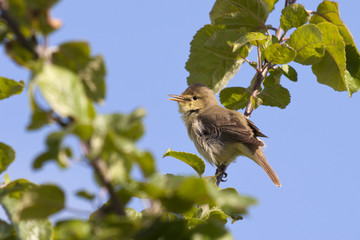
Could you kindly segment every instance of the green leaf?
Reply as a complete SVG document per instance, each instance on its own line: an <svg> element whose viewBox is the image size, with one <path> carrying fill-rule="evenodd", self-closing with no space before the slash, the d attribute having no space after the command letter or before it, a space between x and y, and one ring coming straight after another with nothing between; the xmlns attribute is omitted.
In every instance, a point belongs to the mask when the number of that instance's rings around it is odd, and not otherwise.
<svg viewBox="0 0 360 240"><path fill-rule="evenodd" d="M18 214L18 210L21 205L23 201L23 197L24 193L32 189L36 188L36 185L24 179L20 179L12 182L8 184L4 187L0 189L0 200L2 205L16 232L17 238L24 240L50 240L52 235L52 226L51 222L47 219L41 220L23 220L19 219Z"/></svg>
<svg viewBox="0 0 360 240"><path fill-rule="evenodd" d="M90 200L90 201L94 199L96 197L95 194L93 194L85 190L81 190L76 192L76 196L77 196L86 200Z"/></svg>
<svg viewBox="0 0 360 240"><path fill-rule="evenodd" d="M319 62L325 53L325 47L322 42L322 35L320 29L316 25L310 24L302 26L297 29L291 34L290 38L287 42L292 48L296 50L297 53L294 61L304 65L311 65Z"/></svg>
<svg viewBox="0 0 360 240"><path fill-rule="evenodd" d="M218 223L222 225L225 225L227 222L227 216L223 211L216 209L215 210L211 210L209 215L207 219L205 219L209 222L214 222Z"/></svg>
<svg viewBox="0 0 360 240"><path fill-rule="evenodd" d="M0 78L0 100L7 98L14 95L19 94L21 93L25 85L26 84L22 81L18 82L7 78L1 77Z"/></svg>
<svg viewBox="0 0 360 240"><path fill-rule="evenodd" d="M265 78L263 83L264 87L272 86L275 85L280 84L280 80L282 73L279 71L273 70L275 69L270 69L269 72L270 74Z"/></svg>
<svg viewBox="0 0 360 240"><path fill-rule="evenodd" d="M94 132L94 127L90 124L76 124L72 130L73 135L74 134L81 139L81 140L85 142L89 140L93 134Z"/></svg>
<svg viewBox="0 0 360 240"><path fill-rule="evenodd" d="M18 64L25 67L30 68L33 62L34 58L34 56L32 52L31 52L20 44L18 41L10 41L5 44L6 50L7 55L11 58Z"/></svg>
<svg viewBox="0 0 360 240"><path fill-rule="evenodd" d="M230 232L225 228L217 223L213 222L211 222L204 224L200 224L195 227L191 230L191 237L186 238L189 239L214 239L229 240L233 240L234 238L232 237Z"/></svg>
<svg viewBox="0 0 360 240"><path fill-rule="evenodd" d="M275 43L271 45L264 50L264 55L266 59L274 64L283 64L287 63L291 61L295 58L296 54L296 51L292 48L284 44Z"/></svg>
<svg viewBox="0 0 360 240"><path fill-rule="evenodd" d="M5 222L6 221L0 220L0 239L10 240L13 238L9 238L13 235L12 231L13 232L12 226Z"/></svg>
<svg viewBox="0 0 360 240"><path fill-rule="evenodd" d="M72 117L76 120L82 122L89 121L93 116L94 110L87 98L79 77L70 71L64 68L53 65L46 64L41 72L35 76L34 81L36 81L42 94L45 99L56 113L63 117Z"/></svg>
<svg viewBox="0 0 360 240"><path fill-rule="evenodd" d="M84 41L75 41L73 42L67 42L62 44L58 46L58 51L53 54L52 59L53 57L53 62L54 64L73 71L73 72L77 73L84 69L89 64L90 56L90 47L88 43Z"/></svg>
<svg viewBox="0 0 360 240"><path fill-rule="evenodd" d="M66 220L57 222L55 227L54 240L84 240L93 239L93 235L91 225L88 221L86 221L78 219L72 219L70 220Z"/></svg>
<svg viewBox="0 0 360 240"><path fill-rule="evenodd" d="M134 141L140 139L144 132L144 127L142 123L142 120L146 114L145 110L142 108L138 108L131 113L127 115L119 114L118 113L110 115L107 116L107 123L113 131L117 134L130 139Z"/></svg>
<svg viewBox="0 0 360 240"><path fill-rule="evenodd" d="M35 111L37 110L33 111L31 118L31 120L27 127L27 130L37 130L44 126L53 122L49 116L51 114L50 112L42 111Z"/></svg>
<svg viewBox="0 0 360 240"><path fill-rule="evenodd" d="M275 70L278 71L290 80L294 82L297 82L298 78L297 79L297 74L296 70L292 67L288 65L284 64L284 65L276 67Z"/></svg>
<svg viewBox="0 0 360 240"><path fill-rule="evenodd" d="M279 1L277 0L263 0L268 3L269 8L269 12L273 11L274 9L274 5Z"/></svg>
<svg viewBox="0 0 360 240"><path fill-rule="evenodd" d="M187 225L187 221L182 219L180 220L168 221L170 222L161 221L161 219L155 219L155 220L151 222L139 230L139 231L133 239L135 240L139 240L168 239L194 239L196 238L191 238L188 236Z"/></svg>
<svg viewBox="0 0 360 240"><path fill-rule="evenodd" d="M261 42L258 44L262 45L266 42L265 41L269 39L269 37L259 32L249 32L242 36L236 41L230 44L233 48L234 53L235 52L246 44L250 42L251 44L256 45L256 42Z"/></svg>
<svg viewBox="0 0 360 240"><path fill-rule="evenodd" d="M207 183L204 179L195 177L189 177L182 183L178 191L177 191L181 197L189 201L191 201L197 204L205 204L211 202L212 202L212 200L207 188Z"/></svg>
<svg viewBox="0 0 360 240"><path fill-rule="evenodd" d="M168 149L163 156L163 158L167 156L170 156L178 159L184 162L193 168L199 175L200 176L204 173L205 169L205 164L203 160L201 158L194 154L183 152L172 151L171 149Z"/></svg>
<svg viewBox="0 0 360 240"><path fill-rule="evenodd" d="M257 96L262 100L262 104L267 106L278 107L282 109L286 108L286 107L290 102L290 94L288 90L280 85L281 84L273 84L275 85L265 86L264 90Z"/></svg>
<svg viewBox="0 0 360 240"><path fill-rule="evenodd" d="M241 64L245 61L241 58L238 58L238 53L234 53L232 47L228 45L228 42L234 42L245 32L230 30L224 30L222 26L216 27L210 25L206 25L196 33L191 43L190 55L185 67L190 74L187 80L188 85L191 85L195 83L202 83L206 85L216 93L226 86L228 82L236 73L240 68ZM241 52L242 57L244 53L243 48Z"/></svg>
<svg viewBox="0 0 360 240"><path fill-rule="evenodd" d="M312 72L316 75L318 82L327 85L331 87L337 91L347 91L351 97L352 92L347 83L345 77L346 62L345 49L345 44L336 26L332 23L324 22L317 25L322 33L323 39L323 43L325 46L326 52L324 57L317 63L312 66Z"/></svg>
<svg viewBox="0 0 360 240"><path fill-rule="evenodd" d="M78 73L83 84L88 97L95 102L101 103L105 97L105 80L104 80L106 73L104 61L102 56L100 55L93 57L90 56L90 47L87 42L81 41L76 42L67 42L60 45L58 51L53 54L53 62L57 65L68 69L73 71L74 73Z"/></svg>
<svg viewBox="0 0 360 240"><path fill-rule="evenodd" d="M301 26L308 22L310 19L310 15L306 10L304 6L300 4L295 3L289 5L285 8L282 11L282 13L280 21L280 25L282 29L284 29L285 32L292 28L296 28Z"/></svg>
<svg viewBox="0 0 360 240"><path fill-rule="evenodd" d="M234 188L226 188L217 192L215 197L216 199L217 205L228 215L234 220L236 221L237 220L242 219L241 215L246 213L249 206L257 203L255 199L254 198L241 196L238 193Z"/></svg>
<svg viewBox="0 0 360 240"><path fill-rule="evenodd" d="M38 219L44 219L57 212L63 209L65 204L65 196L62 190L58 187L54 185L41 185L33 190L25 192L19 204L18 209L18 215L21 220Z"/></svg>
<svg viewBox="0 0 360 240"><path fill-rule="evenodd" d="M357 48L353 37L351 33L347 27L340 18L340 14L337 2L324 1L320 3L317 9L317 14L313 15L310 22L317 24L324 22L330 22L336 25L339 31L345 42L346 46L345 48L346 52L346 68L350 74L352 80L356 85L360 84L360 54ZM350 86L347 89L350 96L358 90ZM345 78L349 78L346 75Z"/></svg>
<svg viewBox="0 0 360 240"><path fill-rule="evenodd" d="M148 177L155 173L156 172L155 161L151 153L149 152L140 152L136 158L135 159L135 160L139 165L144 177Z"/></svg>
<svg viewBox="0 0 360 240"><path fill-rule="evenodd" d="M226 88L221 91L220 94L220 100L221 102L226 108L234 110L243 109L247 106L251 93L249 89L241 87L229 87L231 88Z"/></svg>
<svg viewBox="0 0 360 240"><path fill-rule="evenodd" d="M324 1L319 4L319 5L317 9L317 14L314 14L310 20L310 23L317 24L321 23L328 22L335 24L337 27L347 46L349 44L355 46L355 45L352 34L350 32L347 27L343 22L340 17L340 11L339 13L338 3L333 1Z"/></svg>
<svg viewBox="0 0 360 240"><path fill-rule="evenodd" d="M98 55L91 59L85 67L81 70L79 74L82 81L85 87L86 93L89 98L95 102L101 103L104 100L105 96L105 77L106 73L104 61L102 56Z"/></svg>
<svg viewBox="0 0 360 240"><path fill-rule="evenodd" d="M9 31L8 32L8 28L7 25L3 22L5 21L0 21L0 42L2 42L6 37Z"/></svg>
<svg viewBox="0 0 360 240"><path fill-rule="evenodd" d="M13 161L14 161L15 157L15 152L12 147L9 146L1 142L0 143L0 173L4 172Z"/></svg>
<svg viewBox="0 0 360 240"><path fill-rule="evenodd" d="M355 78L350 74L348 70L345 70L345 81L346 81L349 92L354 93L360 90L360 79L356 78Z"/></svg>
<svg viewBox="0 0 360 240"><path fill-rule="evenodd" d="M346 51L346 67L350 74L355 78L360 79L360 55L356 47L357 46L355 46L348 44L345 49Z"/></svg>
<svg viewBox="0 0 360 240"><path fill-rule="evenodd" d="M210 17L212 25L226 25L227 28L238 29L243 28L249 31L257 31L265 28L265 23L267 19L269 12L269 7L268 3L262 0L230 0L226 1L222 0L217 0L214 5L210 13Z"/></svg>
<svg viewBox="0 0 360 240"><path fill-rule="evenodd" d="M66 135L66 133L61 131L56 131L58 132L53 132L47 136L46 142L47 148L47 150L43 153L36 157L33 163L33 168L35 169L39 169L43 167L44 163L49 162L47 161L55 160L58 164L59 166L63 168L67 166L67 161L60 161L64 159L60 156L65 153L63 148L62 147L62 142L64 138Z"/></svg>

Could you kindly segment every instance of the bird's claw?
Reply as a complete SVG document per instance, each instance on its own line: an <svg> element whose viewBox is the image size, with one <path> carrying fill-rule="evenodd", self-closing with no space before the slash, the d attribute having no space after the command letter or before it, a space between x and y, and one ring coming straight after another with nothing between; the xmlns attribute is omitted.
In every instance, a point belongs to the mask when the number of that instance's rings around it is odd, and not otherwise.
<svg viewBox="0 0 360 240"><path fill-rule="evenodd" d="M228 180L226 179L228 175L226 172L222 172L222 177L220 181L222 182L226 182Z"/></svg>
<svg viewBox="0 0 360 240"><path fill-rule="evenodd" d="M225 172L227 167L227 165L221 165L216 169L216 173L215 173L217 181L217 186L218 184L219 186L220 182L225 182L228 180L223 178L227 178L228 174Z"/></svg>

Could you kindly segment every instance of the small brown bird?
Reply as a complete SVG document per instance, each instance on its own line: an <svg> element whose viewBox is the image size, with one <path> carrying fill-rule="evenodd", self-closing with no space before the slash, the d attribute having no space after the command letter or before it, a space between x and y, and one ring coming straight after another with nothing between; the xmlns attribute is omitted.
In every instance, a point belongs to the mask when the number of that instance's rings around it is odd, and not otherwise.
<svg viewBox="0 0 360 240"><path fill-rule="evenodd" d="M214 164L218 167L216 172L218 185L223 176L227 177L225 171L228 165L235 160L237 156L245 156L251 159L261 166L276 186L282 186L278 177L267 161L261 148L265 144L256 137L266 137L256 126L241 113L236 111L230 110L220 106L212 91L204 85L200 84L194 84L189 87L180 95L170 95L170 100L177 101L179 105L179 111L186 126L190 138L194 143L199 153L211 164Z"/></svg>

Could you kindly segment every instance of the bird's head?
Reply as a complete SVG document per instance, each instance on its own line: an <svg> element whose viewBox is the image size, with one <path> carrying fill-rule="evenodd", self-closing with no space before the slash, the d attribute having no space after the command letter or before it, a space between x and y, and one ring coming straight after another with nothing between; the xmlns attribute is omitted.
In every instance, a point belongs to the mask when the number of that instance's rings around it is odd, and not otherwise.
<svg viewBox="0 0 360 240"><path fill-rule="evenodd" d="M170 96L169 100L177 101L179 105L179 112L183 114L194 112L196 112L207 107L211 106L218 105L218 102L214 95L214 93L206 86L202 84L194 84L190 86L180 95L168 95Z"/></svg>

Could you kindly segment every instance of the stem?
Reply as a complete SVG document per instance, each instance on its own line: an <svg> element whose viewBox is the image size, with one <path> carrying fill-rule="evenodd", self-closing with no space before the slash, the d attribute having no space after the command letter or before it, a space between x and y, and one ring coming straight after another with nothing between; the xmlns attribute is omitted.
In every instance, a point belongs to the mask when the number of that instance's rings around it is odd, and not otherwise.
<svg viewBox="0 0 360 240"><path fill-rule="evenodd" d="M8 10L7 9L7 5L5 0L0 0L0 7L1 13L0 17L4 19L7 22L9 27L11 28L15 35L18 41L22 46L28 50L33 54L35 59L38 59L39 57L38 53L35 51L35 47L27 40L21 32L17 23L12 17Z"/></svg>
<svg viewBox="0 0 360 240"><path fill-rule="evenodd" d="M121 202L117 195L113 185L112 184L106 177L105 170L104 172L104 167L102 164L102 159L98 157L93 159L89 159L89 163L93 168L95 173L99 179L101 183L106 189L108 192L110 196L110 206L113 211L117 214L124 217L125 213L124 206ZM82 147L84 151L84 155L87 156L90 151L90 145L91 144L82 142Z"/></svg>

